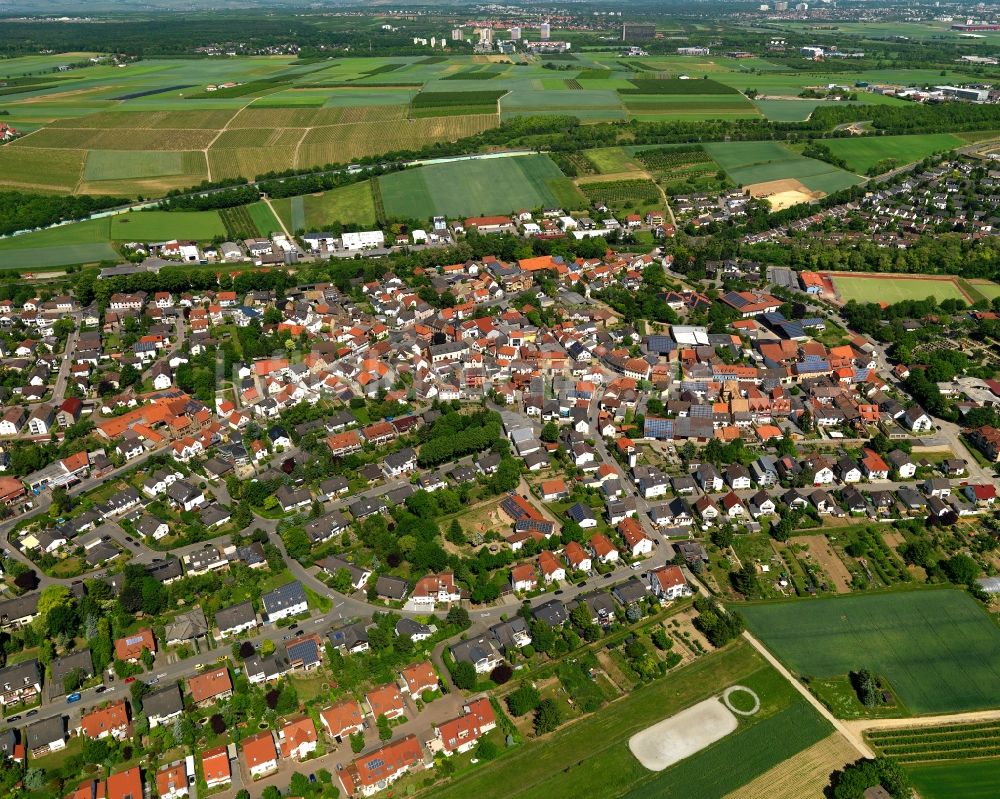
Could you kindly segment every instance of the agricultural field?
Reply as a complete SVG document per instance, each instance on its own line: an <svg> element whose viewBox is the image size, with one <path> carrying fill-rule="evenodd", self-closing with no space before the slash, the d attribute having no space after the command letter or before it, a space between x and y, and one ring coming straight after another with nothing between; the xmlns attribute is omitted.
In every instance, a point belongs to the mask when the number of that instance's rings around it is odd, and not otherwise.
<svg viewBox="0 0 1000 799"><path fill-rule="evenodd" d="M628 172L642 172L643 166L622 147L608 147L588 150L584 153L585 157L596 169L599 174L618 174Z"/></svg>
<svg viewBox="0 0 1000 799"><path fill-rule="evenodd" d="M851 171L860 174L866 174L870 168L877 164L891 159L895 165L901 166L915 162L935 153L952 150L965 144L959 138L950 134L926 134L909 136L884 136L859 137L847 139L830 139L822 141L835 156L843 159Z"/></svg>
<svg viewBox="0 0 1000 799"><path fill-rule="evenodd" d="M286 198L273 201L273 206L287 228L293 232L297 230L316 231L328 229L336 223L369 227L376 223L375 205L370 181L362 182L316 194L300 197Z"/></svg>
<svg viewBox="0 0 1000 799"><path fill-rule="evenodd" d="M914 786L923 799L953 799L958 796L964 799L993 799L997 793L997 787L1000 783L1000 758L974 761L951 762L938 764L924 764L907 768Z"/></svg>
<svg viewBox="0 0 1000 799"><path fill-rule="evenodd" d="M188 239L196 241L209 241L218 236L226 237L227 232L218 211L178 212L156 211L136 211L111 217L110 237L114 241L138 241L143 242L162 241L174 239Z"/></svg>
<svg viewBox="0 0 1000 799"><path fill-rule="evenodd" d="M851 300L861 303L870 303L874 302L890 304L907 300L922 300L933 296L938 302L948 299L969 299L963 293L955 278L949 277L905 275L894 274L858 275L847 273L835 273L830 276L840 300L845 303Z"/></svg>
<svg viewBox="0 0 1000 799"><path fill-rule="evenodd" d="M530 209L555 206L578 208L584 206L585 200L569 179L565 177L552 160L543 155L527 155L514 157L479 159L429 165L380 177L378 183L386 215L391 218L424 219L437 214L453 217L511 213L521 208Z"/></svg>
<svg viewBox="0 0 1000 799"><path fill-rule="evenodd" d="M722 651L704 657L665 678L639 688L610 706L547 737L433 790L434 799L565 799L584 795L606 797L698 797L702 799L719 799L829 736L832 728L756 653L742 641ZM741 717L738 729L713 745L663 771L648 772L629 751L627 740L634 734L735 684L751 687L761 699L761 710L753 716Z"/></svg>
<svg viewBox="0 0 1000 799"><path fill-rule="evenodd" d="M964 711L1000 706L1000 629L964 591L948 589L845 596L794 602L750 604L741 607L751 630L792 670L803 677L829 678L844 675L860 668L869 668L888 680L902 704L912 713L939 713Z"/></svg>
<svg viewBox="0 0 1000 799"><path fill-rule="evenodd" d="M109 242L110 218L104 218L69 224L18 236L0 239L0 260L5 268L40 268L114 260L120 257Z"/></svg>
<svg viewBox="0 0 1000 799"><path fill-rule="evenodd" d="M705 150L722 168L733 182L739 185L746 186L785 180L795 180L801 183L807 190L827 194L861 182L861 178L824 162L804 157L777 142L762 141L758 142L741 142L709 143L704 145Z"/></svg>
<svg viewBox="0 0 1000 799"><path fill-rule="evenodd" d="M977 722L903 728L870 730L866 735L869 742L881 753L907 765L939 761L980 759L988 757L1000 757L1000 721Z"/></svg>
<svg viewBox="0 0 1000 799"><path fill-rule="evenodd" d="M662 204L662 199L658 187L649 179L624 179L623 180L588 182L578 182L578 187L590 202L602 202L613 208L632 208Z"/></svg>
<svg viewBox="0 0 1000 799"><path fill-rule="evenodd" d="M840 734L834 733L781 763L728 795L725 799L758 799L763 796L773 799L800 799L805 796L822 796L829 781L832 772L857 759L859 753Z"/></svg>

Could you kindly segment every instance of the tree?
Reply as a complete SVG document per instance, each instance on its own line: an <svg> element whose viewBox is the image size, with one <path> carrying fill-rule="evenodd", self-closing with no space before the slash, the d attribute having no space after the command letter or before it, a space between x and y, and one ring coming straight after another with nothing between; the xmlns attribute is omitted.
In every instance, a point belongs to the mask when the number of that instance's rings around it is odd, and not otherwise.
<svg viewBox="0 0 1000 799"><path fill-rule="evenodd" d="M555 730L561 722L561 716L559 708L554 699L544 699L539 704L535 712L534 727L536 735L541 735Z"/></svg>
<svg viewBox="0 0 1000 799"><path fill-rule="evenodd" d="M466 538L462 527L457 518L450 523L446 537L448 541L458 546L460 546L466 543Z"/></svg>
<svg viewBox="0 0 1000 799"><path fill-rule="evenodd" d="M907 775L897 763L887 758L877 758L873 760L859 760L838 772L834 772L832 781L834 799L861 799L868 788L880 785L895 799L909 799L912 795L912 786Z"/></svg>
<svg viewBox="0 0 1000 799"><path fill-rule="evenodd" d="M461 662L456 664L452 675L456 686L463 690L470 690L475 686L477 678L475 668L471 663L465 662Z"/></svg>
<svg viewBox="0 0 1000 799"><path fill-rule="evenodd" d="M558 441L559 435L559 426L553 420L545 424L542 428L540 435L541 441L549 443L554 443Z"/></svg>
<svg viewBox="0 0 1000 799"><path fill-rule="evenodd" d="M37 608L37 615L32 622L33 629L39 633L43 633L47 630L48 620L48 615L54 608L70 606L71 602L69 589L62 585L49 585L42 590L39 596Z"/></svg>
<svg viewBox="0 0 1000 799"><path fill-rule="evenodd" d="M448 624L456 626L463 630L471 626L471 620L467 610L457 605L453 605L449 610L446 616L446 620Z"/></svg>
<svg viewBox="0 0 1000 799"><path fill-rule="evenodd" d="M358 754L365 748L365 740L363 732L358 732L350 735L350 744L353 753Z"/></svg>
<svg viewBox="0 0 1000 799"><path fill-rule="evenodd" d="M515 716L522 716L537 709L541 700L540 694L536 688L529 683L525 682L506 697L506 702L509 710Z"/></svg>
<svg viewBox="0 0 1000 799"><path fill-rule="evenodd" d="M63 689L65 693L69 694L77 690L82 684L86 676L84 671L79 668L75 668L66 674L63 680Z"/></svg>
<svg viewBox="0 0 1000 799"><path fill-rule="evenodd" d="M942 567L949 580L957 584L966 585L971 585L980 574L981 570L977 562L969 556L964 554L958 554L942 562Z"/></svg>
<svg viewBox="0 0 1000 799"><path fill-rule="evenodd" d="M379 739L386 742L392 738L392 729L388 719L384 714L379 714L376 721L378 731Z"/></svg>

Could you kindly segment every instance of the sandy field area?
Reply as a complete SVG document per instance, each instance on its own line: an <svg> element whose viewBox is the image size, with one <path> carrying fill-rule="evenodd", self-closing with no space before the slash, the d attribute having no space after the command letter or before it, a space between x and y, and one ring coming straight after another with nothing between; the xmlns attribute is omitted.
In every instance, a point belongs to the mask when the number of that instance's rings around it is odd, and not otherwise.
<svg viewBox="0 0 1000 799"><path fill-rule="evenodd" d="M825 193L818 191L811 191L797 179L783 179L749 185L744 188L754 197L767 199L774 210L781 210L797 204L822 198Z"/></svg>
<svg viewBox="0 0 1000 799"><path fill-rule="evenodd" d="M661 771L719 740L737 729L738 724L736 716L717 698L711 698L678 713L632 736L629 740L629 749L644 767L651 771Z"/></svg>

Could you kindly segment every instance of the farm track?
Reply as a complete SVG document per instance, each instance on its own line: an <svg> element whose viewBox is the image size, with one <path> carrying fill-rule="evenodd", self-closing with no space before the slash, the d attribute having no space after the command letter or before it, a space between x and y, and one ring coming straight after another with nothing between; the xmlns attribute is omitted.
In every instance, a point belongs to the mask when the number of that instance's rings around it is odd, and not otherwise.
<svg viewBox="0 0 1000 799"><path fill-rule="evenodd" d="M875 754L871 748L865 741L862 734L863 730L850 727L849 723L835 718L832 714L808 689L803 686L777 658L756 638L749 631L745 631L742 636L801 694L804 699L848 741L861 756L868 758L874 758Z"/></svg>

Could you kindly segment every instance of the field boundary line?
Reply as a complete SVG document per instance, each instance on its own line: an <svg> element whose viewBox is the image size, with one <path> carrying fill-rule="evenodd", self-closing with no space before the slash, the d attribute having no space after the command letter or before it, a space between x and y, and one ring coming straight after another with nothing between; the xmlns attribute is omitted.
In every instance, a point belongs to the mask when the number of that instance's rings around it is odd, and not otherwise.
<svg viewBox="0 0 1000 799"><path fill-rule="evenodd" d="M278 215L273 206L269 197L263 196L263 201L268 207L273 215L277 220L282 229L282 230L289 241L293 241L294 237L290 233L285 225L284 220Z"/></svg>
<svg viewBox="0 0 1000 799"><path fill-rule="evenodd" d="M774 668L798 691L809 704L841 734L865 758L875 759L875 753L864 740L860 733L847 726L845 722L838 719L806 688L802 685L780 661L756 638L748 631L744 631L743 636L765 659Z"/></svg>
<svg viewBox="0 0 1000 799"><path fill-rule="evenodd" d="M305 128L296 145L293 156L293 168L298 169L299 167L299 163L300 149L305 138L312 129L313 128Z"/></svg>
<svg viewBox="0 0 1000 799"><path fill-rule="evenodd" d="M210 183L213 179L212 172L211 160L208 156L209 151L221 136L229 127L230 124L247 108L258 98L254 98L250 102L239 108L227 121L224 126L217 131L215 135L202 151L205 155L207 172L207 179Z"/></svg>

